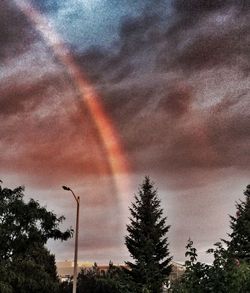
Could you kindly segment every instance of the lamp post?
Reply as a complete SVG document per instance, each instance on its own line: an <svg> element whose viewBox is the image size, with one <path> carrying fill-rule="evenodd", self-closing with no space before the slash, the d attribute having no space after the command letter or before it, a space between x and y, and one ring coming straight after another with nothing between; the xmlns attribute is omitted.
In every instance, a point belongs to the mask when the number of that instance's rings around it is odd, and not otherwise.
<svg viewBox="0 0 250 293"><path fill-rule="evenodd" d="M76 201L77 205L76 221L76 225L75 242L74 260L74 266L73 283L73 293L76 293L77 283L77 268L78 250L78 243L79 225L79 211L80 199L79 195L77 198L73 191L69 187L65 186L62 186L63 189L67 191L70 191L73 195Z"/></svg>

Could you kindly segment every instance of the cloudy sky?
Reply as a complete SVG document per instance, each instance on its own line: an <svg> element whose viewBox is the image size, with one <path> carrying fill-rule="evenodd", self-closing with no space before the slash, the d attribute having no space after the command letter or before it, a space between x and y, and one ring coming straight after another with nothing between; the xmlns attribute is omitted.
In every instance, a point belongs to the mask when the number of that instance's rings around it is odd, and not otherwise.
<svg viewBox="0 0 250 293"><path fill-rule="evenodd" d="M228 214L234 214L234 202L241 197L245 186L249 184L250 162L250 6L248 1L240 0L136 0L31 0L27 1L3 0L0 4L0 165L0 176L6 187L25 185L27 197L33 197L58 214L67 216L63 227L74 226L75 204L72 196L61 189L61 184L69 185L81 198L80 247L79 258L84 261L94 261L105 263L112 259L116 264L128 259L129 255L124 245L125 226L128 215L128 207L145 175L149 175L155 183L171 228L169 235L170 249L176 261L184 261L185 245L189 236L193 239L203 261L210 261L205 251L229 231ZM52 31L68 49L74 64L89 81L103 107L123 151L122 155L128 166L126 171L114 173L110 165L110 158L96 121L79 90L68 64L63 62L31 17L23 12L18 2L28 4L46 21L46 29ZM73 259L73 240L66 243L49 243L49 247L56 255L57 260Z"/></svg>

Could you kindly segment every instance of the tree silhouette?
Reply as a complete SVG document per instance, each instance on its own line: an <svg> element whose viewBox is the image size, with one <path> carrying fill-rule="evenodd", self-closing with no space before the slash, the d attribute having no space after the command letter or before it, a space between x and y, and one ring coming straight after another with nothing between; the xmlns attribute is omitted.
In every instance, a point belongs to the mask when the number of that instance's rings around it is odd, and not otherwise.
<svg viewBox="0 0 250 293"><path fill-rule="evenodd" d="M57 276L54 255L50 254L45 245L49 239L54 239L67 240L72 234L72 230L67 230L63 232L58 228L59 224L64 220L64 217L58 217L53 213L46 210L46 208L40 206L38 202L32 199L27 202L24 201L23 187L19 187L13 190L0 187L0 273L1 277L0 286L0 292L24 293L25 292L35 293L40 292L46 293L53 292L57 292L59 283Z"/></svg>
<svg viewBox="0 0 250 293"><path fill-rule="evenodd" d="M135 196L135 201L130 209L131 214L130 223L127 227L128 234L125 238L125 242L131 256L135 261L134 263L130 262L126 262L131 270L130 273L134 282L138 285L139 291L157 293L162 291L162 285L170 273L171 269L170 261L173 258L169 257L168 242L166 235L169 230L170 226L166 225L166 217L163 217L163 211L160 205L160 201L158 198L157 192L150 180L149 177L145 177L144 181L139 190L138 195Z"/></svg>
<svg viewBox="0 0 250 293"><path fill-rule="evenodd" d="M224 239L228 246L228 253L234 258L238 261L244 261L250 264L250 185L248 185L244 193L245 197L245 201L241 201L236 203L237 212L236 210L236 216L230 216L231 221L230 222L230 226L233 231L229 234L230 240L226 241Z"/></svg>

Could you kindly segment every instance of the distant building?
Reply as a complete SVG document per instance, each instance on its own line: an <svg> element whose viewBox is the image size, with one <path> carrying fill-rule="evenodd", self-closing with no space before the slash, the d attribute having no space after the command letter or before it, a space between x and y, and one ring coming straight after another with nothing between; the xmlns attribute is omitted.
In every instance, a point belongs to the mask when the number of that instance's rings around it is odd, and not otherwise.
<svg viewBox="0 0 250 293"><path fill-rule="evenodd" d="M74 265L73 261L69 261L64 261L58 262L56 263L57 267L57 272L61 281L66 281L70 279L73 275L73 271ZM182 275L185 271L185 266L179 263L173 261L171 262L172 266L172 271L169 278L170 282L170 284L180 277L182 276ZM83 269L91 269L94 265L94 263L90 262L78 262L78 273ZM109 265L103 264L105 265L98 265L99 270L105 272L109 269ZM114 266L121 267L125 268L127 266L123 265L115 265L114 263Z"/></svg>
<svg viewBox="0 0 250 293"><path fill-rule="evenodd" d="M185 266L183 264L176 262L173 261L171 262L172 266L172 270L169 278L171 282L172 282L181 277L185 271Z"/></svg>
<svg viewBox="0 0 250 293"><path fill-rule="evenodd" d="M163 286L163 291L164 293L168 292L172 292L171 288L173 283L182 276L185 271L185 266L183 264L176 262L172 261L171 263L172 267L172 270L170 275L168 279L168 283L167 284Z"/></svg>
<svg viewBox="0 0 250 293"><path fill-rule="evenodd" d="M57 270L58 275L61 281L66 281L70 279L73 275L74 263L73 261L64 260L66 261L62 261L56 262ZM77 269L78 273L82 270L80 269L88 268L92 268L94 264L95 263L89 262L78 262L78 266Z"/></svg>

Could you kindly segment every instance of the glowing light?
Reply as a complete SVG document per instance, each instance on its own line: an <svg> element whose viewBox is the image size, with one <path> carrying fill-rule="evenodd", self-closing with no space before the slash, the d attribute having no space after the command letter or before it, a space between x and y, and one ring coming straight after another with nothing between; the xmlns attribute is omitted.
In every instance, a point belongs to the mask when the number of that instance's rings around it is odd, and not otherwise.
<svg viewBox="0 0 250 293"><path fill-rule="evenodd" d="M26 0L14 0L16 5L24 14L41 34L46 42L53 50L55 55L58 59L61 62L67 67L68 72L82 96L88 108L88 109L94 120L106 151L111 170L115 180L117 189L119 193L127 192L129 183L126 174L128 173L129 169L119 138L113 125L109 117L105 112L97 93L94 88L79 68L67 47L63 43L63 42L59 36L54 30L47 19ZM118 181L118 175L125 175L126 178Z"/></svg>

